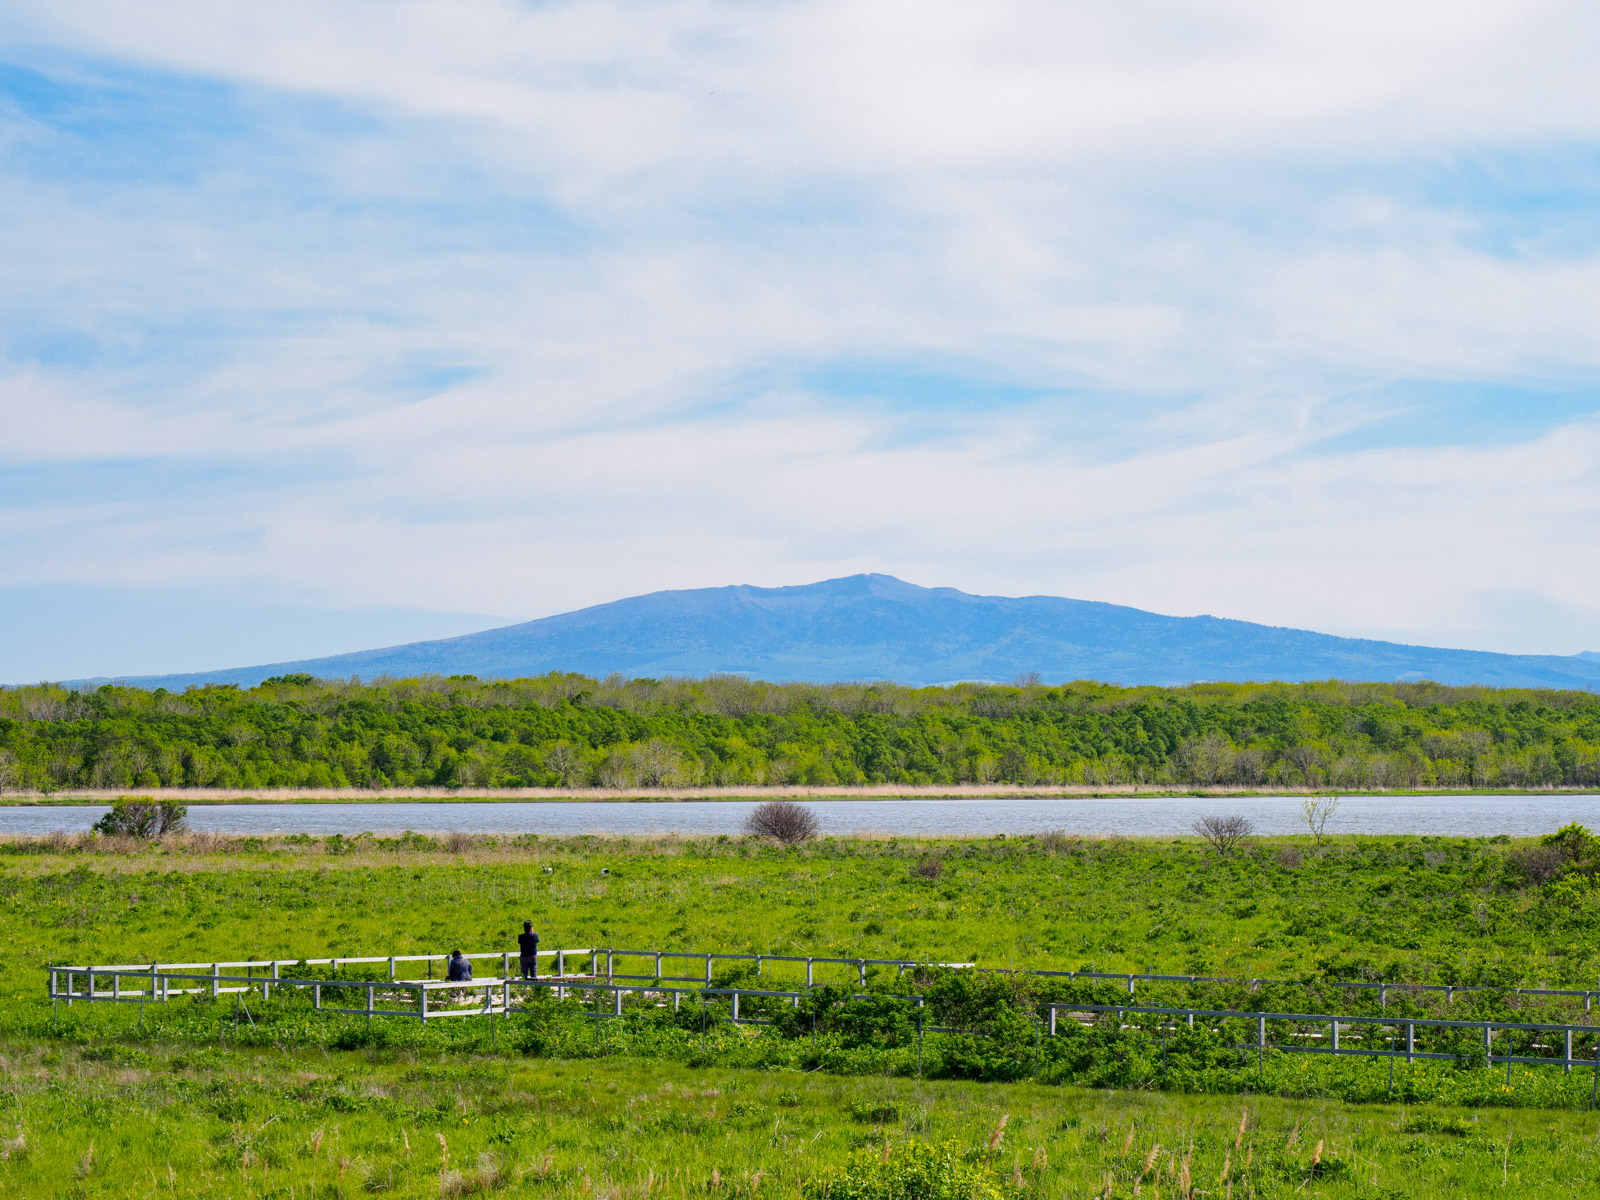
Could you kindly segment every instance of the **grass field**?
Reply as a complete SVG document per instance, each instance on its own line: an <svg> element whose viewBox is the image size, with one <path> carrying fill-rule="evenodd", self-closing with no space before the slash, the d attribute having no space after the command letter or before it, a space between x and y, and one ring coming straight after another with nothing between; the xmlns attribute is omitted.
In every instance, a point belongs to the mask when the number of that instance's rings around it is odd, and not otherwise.
<svg viewBox="0 0 1600 1200"><path fill-rule="evenodd" d="M1176 972L1295 978L1322 976L1594 986L1600 979L1600 949L1591 936L1600 893L1566 879L1536 882L1505 839L1346 837L1315 848L1308 839L1265 839L1235 857L1218 858L1192 837L1167 842L1004 837L948 843L833 838L798 850L779 850L739 840L426 838L228 839L196 835L161 846L54 839L0 845L0 931L18 952L0 967L0 990L16 992L19 971L36 988L45 961L120 961L415 953L508 946L522 919L533 919L549 947L562 944L977 961L983 965Z"/></svg>
<svg viewBox="0 0 1600 1200"><path fill-rule="evenodd" d="M1292 978L1370 977L1595 985L1594 898L1574 875L1534 880L1528 846L1461 839L1272 840L1220 859L1197 843L1014 838L964 842L830 841L787 852L738 840L228 839L192 836L154 847L109 841L9 843L0 857L0 931L13 949L0 963L0 1025L10 1107L0 1118L0 1179L17 1195L301 1195L391 1193L543 1192L581 1198L708 1192L795 1194L858 1146L950 1139L1004 1191L1049 1198L1131 1193L1153 1143L1165 1147L1139 1185L1142 1195L1181 1195L1184 1159L1192 1195L1431 1195L1448 1190L1570 1195L1600 1187L1585 1077L1519 1067L1508 1092L1497 1073L1437 1066L1402 1075L1398 1094L1435 1097L1424 1105L1344 1104L1325 1095L1387 1096L1377 1065L1295 1059L1211 1081L1219 1090L1282 1091L1300 1098L1161 1093L1148 1072L1119 1090L910 1077L904 1052L772 1055L745 1037L730 1054L694 1054L694 1032L628 1021L606 1029L601 1058L592 1055L580 1017L519 1038L516 1018L492 1048L484 1022L394 1023L369 1039L355 1022L285 1010L236 1035L221 1005L171 1005L138 1031L133 1009L81 1005L52 1024L40 966L60 962L417 953L505 947L525 916L554 944L972 959L989 966L1184 971ZM1469 1003L1526 1016L1529 1002L1491 992ZM1001 1152L991 1157L986 1140L1007 1113ZM1324 1011L1350 1011L1311 986ZM1247 1133L1233 1150L1242 1109Z"/></svg>
<svg viewBox="0 0 1600 1200"><path fill-rule="evenodd" d="M78 1049L6 1044L0 1181L10 1196L442 1196L498 1193L572 1198L792 1197L859 1154L876 1160L914 1140L944 1143L988 1169L1004 1194L1045 1198L1111 1195L1386 1197L1495 1194L1529 1197L1591 1195L1600 1182L1594 1117L1579 1114L1347 1105L1334 1102L1226 1098L696 1068L669 1063L510 1061L458 1056L210 1050L173 1052L113 1046Z"/></svg>

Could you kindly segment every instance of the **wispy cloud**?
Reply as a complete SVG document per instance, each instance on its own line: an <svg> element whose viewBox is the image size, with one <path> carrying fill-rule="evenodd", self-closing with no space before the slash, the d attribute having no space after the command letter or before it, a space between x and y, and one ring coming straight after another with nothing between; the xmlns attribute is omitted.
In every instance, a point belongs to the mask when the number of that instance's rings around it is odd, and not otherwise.
<svg viewBox="0 0 1600 1200"><path fill-rule="evenodd" d="M1358 3L1324 11L1270 3L621 5L454 3L0 4L0 472L0 585L160 585L299 604L530 616L656 587L791 582L862 568L984 591L1045 592L1484 648L1568 651L1600 644L1592 547L1600 505L1595 388L1600 256L1593 79L1600 19L1577 3Z"/></svg>

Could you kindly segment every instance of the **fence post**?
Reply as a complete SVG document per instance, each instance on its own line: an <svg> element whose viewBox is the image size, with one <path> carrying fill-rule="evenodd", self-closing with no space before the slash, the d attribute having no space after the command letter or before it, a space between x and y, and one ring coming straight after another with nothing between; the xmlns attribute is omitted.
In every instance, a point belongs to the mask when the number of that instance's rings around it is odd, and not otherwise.
<svg viewBox="0 0 1600 1200"><path fill-rule="evenodd" d="M1380 1007L1386 1007L1386 994L1387 986L1385 982L1380 982L1379 986L1380 998Z"/></svg>
<svg viewBox="0 0 1600 1200"><path fill-rule="evenodd" d="M1339 1020L1335 1019L1330 1022L1332 1028L1331 1039L1331 1048L1336 1053L1338 1052L1340 1043L1339 1037L1340 1029L1340 1025Z"/></svg>
<svg viewBox="0 0 1600 1200"><path fill-rule="evenodd" d="M923 1032L924 1024L923 1001L919 998L917 1008L918 1051L917 1060L917 1068L919 1079L922 1073L923 1051ZM1597 1064L1600 1064L1600 1049L1597 1049Z"/></svg>
<svg viewBox="0 0 1600 1200"><path fill-rule="evenodd" d="M212 979L210 987L211 991L211 997L216 998L219 994L219 985L218 978L220 974L220 969L217 963L212 963Z"/></svg>
<svg viewBox="0 0 1600 1200"><path fill-rule="evenodd" d="M314 1010L320 1011L321 1007L321 983L313 983L313 996Z"/></svg>
<svg viewBox="0 0 1600 1200"><path fill-rule="evenodd" d="M865 959L858 960L859 976L860 985L864 988L866 981L865 977L866 973L866 968Z"/></svg>
<svg viewBox="0 0 1600 1200"><path fill-rule="evenodd" d="M387 963L388 971L388 979L392 982L396 979L396 962L394 956L390 956Z"/></svg>
<svg viewBox="0 0 1600 1200"><path fill-rule="evenodd" d="M1134 995L1135 985L1135 979L1134 975L1130 973L1127 978L1126 991L1129 996Z"/></svg>
<svg viewBox="0 0 1600 1200"><path fill-rule="evenodd" d="M607 960L607 979L608 983L614 982L614 950L609 948L606 950Z"/></svg>
<svg viewBox="0 0 1600 1200"><path fill-rule="evenodd" d="M661 981L662 973L662 956L660 952L655 952L655 977L657 982Z"/></svg>
<svg viewBox="0 0 1600 1200"><path fill-rule="evenodd" d="M1564 1031L1564 1074L1570 1074L1572 1066L1572 1030L1569 1028Z"/></svg>
<svg viewBox="0 0 1600 1200"><path fill-rule="evenodd" d="M1058 1013L1055 1006L1051 1005L1049 1011L1049 1022L1050 1036L1054 1037L1057 1036L1057 1019Z"/></svg>
<svg viewBox="0 0 1600 1200"><path fill-rule="evenodd" d="M705 956L705 974L704 979L706 987L709 987L712 981L712 955L708 953Z"/></svg>
<svg viewBox="0 0 1600 1200"><path fill-rule="evenodd" d="M371 1022L374 1009L374 984L368 983L366 987L366 1028L370 1034Z"/></svg>
<svg viewBox="0 0 1600 1200"><path fill-rule="evenodd" d="M1414 1023L1408 1022L1406 1026L1406 1033L1407 1061L1410 1065L1414 1060Z"/></svg>
<svg viewBox="0 0 1600 1200"><path fill-rule="evenodd" d="M508 977L510 973L509 960L509 951L502 953L502 978Z"/></svg>
<svg viewBox="0 0 1600 1200"><path fill-rule="evenodd" d="M112 972L112 996L113 1000L117 1000L121 998L120 985L121 976L120 972Z"/></svg>
<svg viewBox="0 0 1600 1200"><path fill-rule="evenodd" d="M418 1007L418 1014L421 1021L425 1025L428 1015L427 1008L427 990L425 984L418 983L419 1000Z"/></svg>
<svg viewBox="0 0 1600 1200"><path fill-rule="evenodd" d="M556 964L558 977L565 977L566 973L565 964L565 954L564 950L557 950L556 955L557 962Z"/></svg>
<svg viewBox="0 0 1600 1200"><path fill-rule="evenodd" d="M809 988L813 986L813 972L814 960L809 958L806 961L806 986Z"/></svg>
<svg viewBox="0 0 1600 1200"><path fill-rule="evenodd" d="M622 989L618 988L613 991L614 1001L614 1016L619 1017L622 1015L623 1007L623 994Z"/></svg>

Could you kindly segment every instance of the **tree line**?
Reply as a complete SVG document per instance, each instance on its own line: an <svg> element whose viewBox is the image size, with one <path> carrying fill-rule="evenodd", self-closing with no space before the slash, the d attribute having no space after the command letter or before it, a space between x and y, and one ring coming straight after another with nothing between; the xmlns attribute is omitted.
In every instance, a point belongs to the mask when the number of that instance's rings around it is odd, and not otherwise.
<svg viewBox="0 0 1600 1200"><path fill-rule="evenodd" d="M109 685L85 691L50 684L0 689L0 789L49 791L77 787L616 787L982 783L1363 788L1600 787L1600 697L1586 692L1329 681L1127 688L1092 682L906 687L890 684L775 684L729 676L657 680L555 673L526 679L485 681L469 676L327 681L301 675L275 677L254 688L211 686L174 692Z"/></svg>

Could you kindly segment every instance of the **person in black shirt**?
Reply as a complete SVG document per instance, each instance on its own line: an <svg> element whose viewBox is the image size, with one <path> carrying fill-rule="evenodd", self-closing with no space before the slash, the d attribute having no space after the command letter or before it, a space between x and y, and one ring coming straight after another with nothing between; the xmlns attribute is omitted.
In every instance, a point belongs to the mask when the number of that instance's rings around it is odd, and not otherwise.
<svg viewBox="0 0 1600 1200"><path fill-rule="evenodd" d="M534 933L531 921L524 921L523 932L518 937L521 972L523 979L537 979L537 955L539 940L538 934Z"/></svg>
<svg viewBox="0 0 1600 1200"><path fill-rule="evenodd" d="M470 963L459 950L453 950L447 963L447 981L457 982L472 981L472 968Z"/></svg>

